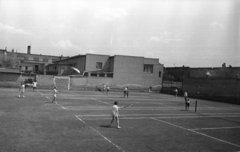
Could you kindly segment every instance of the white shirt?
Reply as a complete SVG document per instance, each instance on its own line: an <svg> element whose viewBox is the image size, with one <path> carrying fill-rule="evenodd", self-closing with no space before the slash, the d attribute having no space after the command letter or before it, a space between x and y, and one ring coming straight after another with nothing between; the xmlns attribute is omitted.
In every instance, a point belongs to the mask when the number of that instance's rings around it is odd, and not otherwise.
<svg viewBox="0 0 240 152"><path fill-rule="evenodd" d="M53 93L54 97L56 97L57 90L55 89L54 88Z"/></svg>
<svg viewBox="0 0 240 152"><path fill-rule="evenodd" d="M25 85L23 83L21 86L21 91L24 92L25 90Z"/></svg>
<svg viewBox="0 0 240 152"><path fill-rule="evenodd" d="M37 82L33 82L33 87L36 87L37 86Z"/></svg>
<svg viewBox="0 0 240 152"><path fill-rule="evenodd" d="M185 92L184 95L184 97L187 97L187 92Z"/></svg>
<svg viewBox="0 0 240 152"><path fill-rule="evenodd" d="M113 105L112 112L112 113L114 116L118 116L119 114L119 110L118 112L119 107L117 105Z"/></svg>

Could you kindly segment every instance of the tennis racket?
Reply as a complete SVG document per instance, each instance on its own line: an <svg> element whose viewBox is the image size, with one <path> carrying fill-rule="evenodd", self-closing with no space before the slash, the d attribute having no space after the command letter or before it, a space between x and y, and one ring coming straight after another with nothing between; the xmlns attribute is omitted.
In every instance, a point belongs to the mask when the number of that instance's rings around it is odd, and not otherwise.
<svg viewBox="0 0 240 152"><path fill-rule="evenodd" d="M132 106L134 104L130 104L124 107L122 108L126 108Z"/></svg>

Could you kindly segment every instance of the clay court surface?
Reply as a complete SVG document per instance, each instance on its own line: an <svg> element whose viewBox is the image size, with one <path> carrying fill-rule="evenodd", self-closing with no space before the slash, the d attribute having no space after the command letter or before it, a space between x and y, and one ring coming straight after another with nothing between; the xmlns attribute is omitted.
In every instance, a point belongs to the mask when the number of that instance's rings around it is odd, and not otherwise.
<svg viewBox="0 0 240 152"><path fill-rule="evenodd" d="M10 152L14 151L21 152L105 152L116 152L120 151L131 152L150 152L154 151L161 152L236 152L240 151L240 105L236 105L224 103L202 100L198 100L198 109L195 114L194 108L196 99L191 99L190 111L184 111L184 97L176 97L169 95L156 93L130 92L129 98L123 98L123 92L111 92L107 95L101 92L89 91L70 91L62 90L57 96L57 103L51 103L53 95L52 90L43 90L33 91L30 89L26 89L26 98L18 98L19 93L19 89L0 88L0 152ZM117 129L115 124L111 127L108 126L111 120L110 113L114 101L119 101L119 106L134 105L120 111L120 123L121 129Z"/></svg>

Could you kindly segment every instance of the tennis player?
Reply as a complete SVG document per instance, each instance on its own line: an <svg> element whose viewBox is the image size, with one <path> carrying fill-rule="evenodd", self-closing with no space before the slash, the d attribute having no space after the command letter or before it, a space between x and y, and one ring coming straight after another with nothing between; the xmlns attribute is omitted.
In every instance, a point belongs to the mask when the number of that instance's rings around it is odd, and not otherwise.
<svg viewBox="0 0 240 152"><path fill-rule="evenodd" d="M26 97L24 96L25 90L25 86L24 82L22 82L19 89L20 93L20 95L18 96L20 99L21 95L24 99Z"/></svg>
<svg viewBox="0 0 240 152"><path fill-rule="evenodd" d="M35 91L37 87L37 82L35 80L33 83L33 91Z"/></svg>
<svg viewBox="0 0 240 152"><path fill-rule="evenodd" d="M106 85L104 83L103 89L103 93L105 93L106 87Z"/></svg>
<svg viewBox="0 0 240 152"><path fill-rule="evenodd" d="M124 88L124 98L127 96L128 99L128 95L129 91L128 93L128 87Z"/></svg>
<svg viewBox="0 0 240 152"><path fill-rule="evenodd" d="M117 123L117 128L120 129L121 127L119 125L119 109L123 108L125 107L120 107L119 108L118 103L119 102L115 101L113 106L111 116L112 114L112 118L110 126L111 126L115 118Z"/></svg>
<svg viewBox="0 0 240 152"><path fill-rule="evenodd" d="M185 102L186 102L188 98L188 94L185 90L184 94Z"/></svg>
<svg viewBox="0 0 240 152"><path fill-rule="evenodd" d="M178 93L178 89L177 88L174 90L175 94L175 98L177 98Z"/></svg>
<svg viewBox="0 0 240 152"><path fill-rule="evenodd" d="M56 104L56 100L58 91L55 86L53 89L53 98L52 102L55 102Z"/></svg>
<svg viewBox="0 0 240 152"><path fill-rule="evenodd" d="M110 87L108 85L106 89L107 89L106 95L107 93L107 96L110 90Z"/></svg>
<svg viewBox="0 0 240 152"><path fill-rule="evenodd" d="M185 103L185 110L187 111L188 110L189 112L190 100L188 98L187 101Z"/></svg>

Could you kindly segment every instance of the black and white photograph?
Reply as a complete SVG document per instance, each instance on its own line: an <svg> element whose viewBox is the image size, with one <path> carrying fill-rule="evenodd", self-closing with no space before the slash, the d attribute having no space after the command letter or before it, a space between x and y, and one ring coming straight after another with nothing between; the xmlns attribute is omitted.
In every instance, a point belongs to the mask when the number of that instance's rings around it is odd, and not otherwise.
<svg viewBox="0 0 240 152"><path fill-rule="evenodd" d="M0 148L0 152L154 152L240 152L240 0L0 0Z"/></svg>

